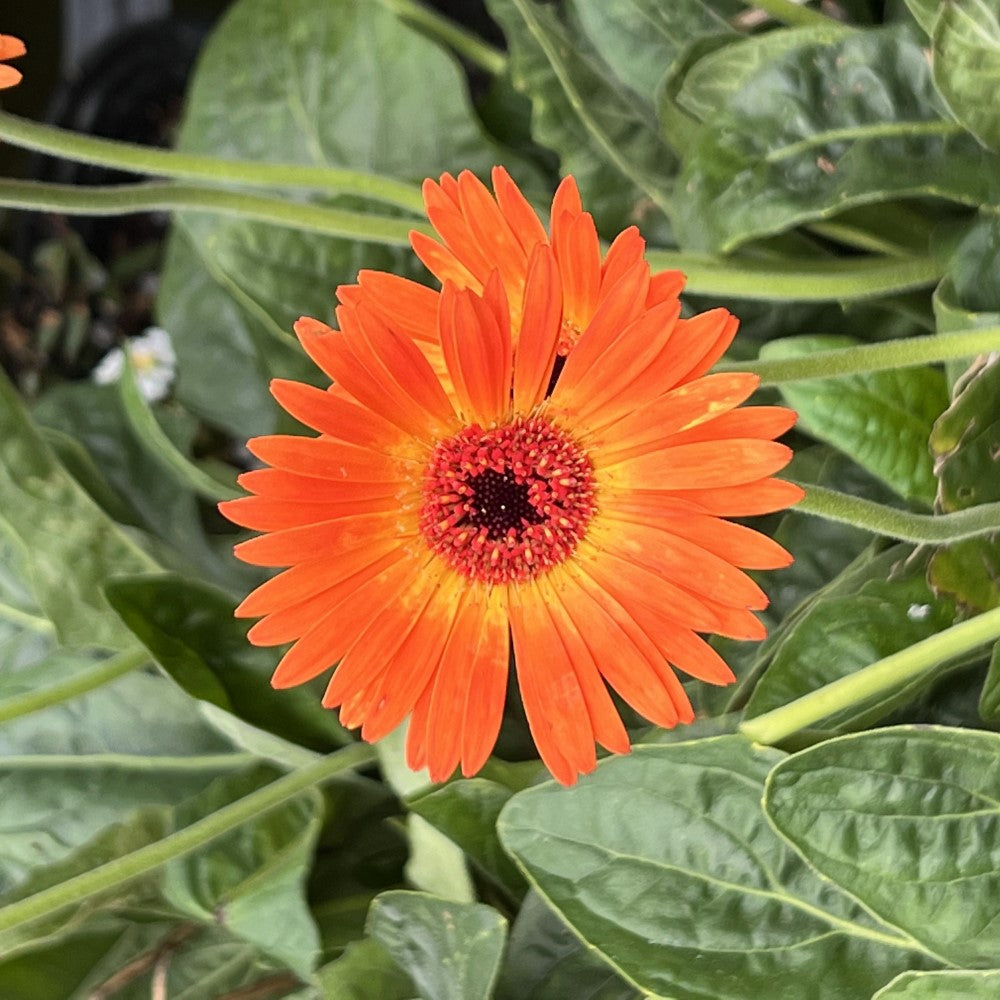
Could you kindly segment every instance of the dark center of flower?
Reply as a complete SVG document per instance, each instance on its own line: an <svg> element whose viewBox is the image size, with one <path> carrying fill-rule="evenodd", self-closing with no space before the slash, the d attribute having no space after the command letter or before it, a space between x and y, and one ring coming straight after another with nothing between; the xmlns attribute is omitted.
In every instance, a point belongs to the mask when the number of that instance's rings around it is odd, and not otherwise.
<svg viewBox="0 0 1000 1000"><path fill-rule="evenodd" d="M541 417L517 418L505 426L485 429L474 424L436 446L425 475L420 529L431 548L469 579L493 583L530 579L568 558L582 538L595 509L593 471L589 458L567 434Z"/></svg>

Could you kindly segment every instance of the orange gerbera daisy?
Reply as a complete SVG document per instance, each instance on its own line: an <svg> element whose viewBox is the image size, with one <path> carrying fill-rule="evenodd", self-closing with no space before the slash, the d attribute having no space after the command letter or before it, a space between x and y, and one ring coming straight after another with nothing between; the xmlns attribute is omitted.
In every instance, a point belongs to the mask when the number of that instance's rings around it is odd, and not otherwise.
<svg viewBox="0 0 1000 1000"><path fill-rule="evenodd" d="M26 51L25 44L18 38L8 35L0 35L0 63L25 55ZM22 80L22 73L13 67L0 64L0 90L15 86Z"/></svg>
<svg viewBox="0 0 1000 1000"><path fill-rule="evenodd" d="M715 685L734 679L728 667L698 631L760 639L765 631L754 614L768 599L742 569L784 567L791 559L775 541L722 518L775 511L801 499L798 487L772 477L790 458L789 449L773 440L793 423L794 413L778 406L736 410L759 383L751 373L692 376L715 363L731 317L721 311L710 324L682 326L675 298L649 305L651 278L645 261L632 262L605 293L550 391L563 325L565 292L558 255L540 240L526 265L519 336L515 347L508 294L499 272L486 279L480 294L446 279L435 313L448 390L412 338L363 297L338 309L339 332L307 317L295 324L303 348L336 385L328 391L277 379L271 389L285 410L320 433L317 437L274 435L250 440L249 449L270 467L243 474L239 482L254 495L221 505L231 521L264 533L237 546L236 555L254 565L289 567L254 591L238 608L239 616L262 617L248 633L257 645L293 643L278 664L272 683L279 688L303 683L338 664L322 701L368 741L378 740L409 717L407 762L442 781L459 766L467 776L481 768L495 743L504 704L511 648L527 720L543 762L566 785L596 765L595 740L612 752L628 752L630 739L608 692L609 685L651 722L668 727L693 719L692 708L674 668Z"/></svg>

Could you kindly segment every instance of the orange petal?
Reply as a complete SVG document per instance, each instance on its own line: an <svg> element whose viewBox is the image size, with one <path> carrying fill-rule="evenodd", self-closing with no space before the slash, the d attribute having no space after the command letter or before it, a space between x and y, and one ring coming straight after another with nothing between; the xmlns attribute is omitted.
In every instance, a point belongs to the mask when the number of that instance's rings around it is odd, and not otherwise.
<svg viewBox="0 0 1000 1000"><path fill-rule="evenodd" d="M696 505L705 513L718 516L733 517L755 516L781 510L800 502L805 494L801 487L793 483L771 478L763 479L731 487L685 490L684 495L687 500Z"/></svg>
<svg viewBox="0 0 1000 1000"><path fill-rule="evenodd" d="M660 373L665 382L663 391L702 375L715 363L732 341L738 327L738 320L726 310L719 308L679 321L671 335L669 358Z"/></svg>
<svg viewBox="0 0 1000 1000"><path fill-rule="evenodd" d="M582 213L567 226L562 226L556 231L553 244L562 279L565 319L579 330L583 330L592 319L597 307L601 282L601 255L600 244L592 216L588 213Z"/></svg>
<svg viewBox="0 0 1000 1000"><path fill-rule="evenodd" d="M0 90L10 88L20 83L23 78L23 74L18 70L11 66L5 65L0 65Z"/></svg>
<svg viewBox="0 0 1000 1000"><path fill-rule="evenodd" d="M272 686L279 688L300 684L318 675L338 661L382 610L403 600L403 596L418 580L422 570L421 564L414 559L403 557L355 589L341 602L315 619L312 625L281 659L272 678Z"/></svg>
<svg viewBox="0 0 1000 1000"><path fill-rule="evenodd" d="M17 58L26 54L26 47L24 42L20 39L14 36L0 34L0 60L7 60Z"/></svg>
<svg viewBox="0 0 1000 1000"><path fill-rule="evenodd" d="M428 218L434 228L443 240L445 245L465 267L481 281L485 281L496 265L480 246L459 205L438 185L428 179L423 184L423 195Z"/></svg>
<svg viewBox="0 0 1000 1000"><path fill-rule="evenodd" d="M686 277L683 272L676 270L667 270L652 275L646 301L647 308L664 301L678 297L686 284Z"/></svg>
<svg viewBox="0 0 1000 1000"><path fill-rule="evenodd" d="M560 332L563 296L558 269L552 251L545 245L540 243L532 254L526 285L523 314L514 369L513 403L515 412L525 413L543 400L552 373Z"/></svg>
<svg viewBox="0 0 1000 1000"><path fill-rule="evenodd" d="M602 298L632 266L642 259L645 252L646 244L637 227L631 226L621 232L611 244L602 265L600 293Z"/></svg>
<svg viewBox="0 0 1000 1000"><path fill-rule="evenodd" d="M737 485L754 481L777 471L787 465L793 455L786 445L768 440L744 439L730 439L681 444L640 455L615 464L604 472L613 487L653 490L683 490Z"/></svg>
<svg viewBox="0 0 1000 1000"><path fill-rule="evenodd" d="M410 462L338 440L324 437L313 438L290 435L269 435L248 440L247 447L249 451L270 466L299 474L348 482L388 482L405 483Z"/></svg>
<svg viewBox="0 0 1000 1000"><path fill-rule="evenodd" d="M250 539L235 546L234 553L241 561L260 566L289 566L326 554L333 558L344 549L373 544L386 537L397 537L399 517L397 510L372 514L353 516L323 523L278 531Z"/></svg>
<svg viewBox="0 0 1000 1000"><path fill-rule="evenodd" d="M438 293L424 285L394 274L373 270L363 269L358 273L357 286L341 286L337 291L338 298L346 304L355 305L362 300L381 314L390 325L416 340L437 343L437 321Z"/></svg>
<svg viewBox="0 0 1000 1000"><path fill-rule="evenodd" d="M505 169L501 166L495 166L492 172L493 187L499 207L512 231L519 241L527 259L536 244L548 242L548 236L535 211Z"/></svg>
<svg viewBox="0 0 1000 1000"><path fill-rule="evenodd" d="M589 773L596 765L596 753L589 713L574 670L568 662L561 641L545 611L545 600L536 588L526 584L509 588L508 611L519 687L530 731L541 758L556 779L564 785L574 784L580 773Z"/></svg>
<svg viewBox="0 0 1000 1000"><path fill-rule="evenodd" d="M770 440L779 437L794 425L797 415L794 411L778 406L754 406L721 414L710 421L677 433L673 438L671 444L686 444L717 439L734 438Z"/></svg>
<svg viewBox="0 0 1000 1000"><path fill-rule="evenodd" d="M575 179L572 175L567 175L559 184L553 198L550 215L550 232L554 242L565 215L565 224L570 225L582 213L582 204L578 188Z"/></svg>
<svg viewBox="0 0 1000 1000"><path fill-rule="evenodd" d="M399 502L390 491L386 490L386 495L376 498L355 499L348 497L333 501L291 503L266 497L252 496L219 503L219 511L235 524L256 531L271 531L334 520L349 516L383 511L398 510Z"/></svg>
<svg viewBox="0 0 1000 1000"><path fill-rule="evenodd" d="M482 288L482 281L463 264L453 252L425 234L418 231L411 231L409 237L411 246L418 258L431 273L442 283L449 281L461 288L470 288L478 293Z"/></svg>
<svg viewBox="0 0 1000 1000"><path fill-rule="evenodd" d="M401 436L399 429L366 407L359 405L349 398L302 383L275 378L270 384L271 394L287 412L307 426L331 437L376 450L385 450L399 443Z"/></svg>
<svg viewBox="0 0 1000 1000"><path fill-rule="evenodd" d="M308 503L334 502L346 498L357 499L374 498L385 495L387 488L396 489L394 485L387 486L385 482L347 482L310 476L270 468L254 470L240 475L237 482L249 492L275 500Z"/></svg>

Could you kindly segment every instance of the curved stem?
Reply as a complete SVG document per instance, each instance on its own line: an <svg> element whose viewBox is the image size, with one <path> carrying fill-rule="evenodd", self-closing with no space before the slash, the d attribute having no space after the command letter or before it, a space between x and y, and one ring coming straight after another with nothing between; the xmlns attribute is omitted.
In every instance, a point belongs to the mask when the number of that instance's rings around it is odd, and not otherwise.
<svg viewBox="0 0 1000 1000"><path fill-rule="evenodd" d="M103 187L88 187L27 181L0 180L0 206L73 214L102 216L161 210L196 211L242 217L347 239L401 246L409 246L408 233L414 229L427 229L426 225L409 220L342 210L325 206L251 194L226 189L154 182Z"/></svg>
<svg viewBox="0 0 1000 1000"><path fill-rule="evenodd" d="M504 73L507 67L507 59L505 54L459 24L414 0L378 0L400 18L451 48L464 59L494 76Z"/></svg>
<svg viewBox="0 0 1000 1000"><path fill-rule="evenodd" d="M714 371L748 371L760 376L762 385L778 385L792 382L827 378L890 369L896 369L970 357L1000 349L1000 325L952 333L942 333L815 352L807 356L769 359L765 358L752 362L719 362Z"/></svg>
<svg viewBox="0 0 1000 1000"><path fill-rule="evenodd" d="M806 6L804 2L800 3L793 0L743 0L746 6L765 11L774 19L790 26L807 26L821 24L827 25L838 23L820 12Z"/></svg>
<svg viewBox="0 0 1000 1000"><path fill-rule="evenodd" d="M897 688L938 665L1000 638L1000 608L995 608L936 634L804 696L782 707L741 723L739 730L748 738L758 743L773 744L836 713L861 703L872 697Z"/></svg>
<svg viewBox="0 0 1000 1000"><path fill-rule="evenodd" d="M1000 502L987 503L956 512L940 515L921 514L896 509L819 486L800 483L806 491L806 497L793 509L799 512L850 525L884 536L919 544L946 544L1000 532Z"/></svg>
<svg viewBox="0 0 1000 1000"><path fill-rule="evenodd" d="M36 690L8 698L0 702L0 723L8 721L64 702L102 686L152 661L145 648L127 651L105 660L90 670L84 671L64 681Z"/></svg>
<svg viewBox="0 0 1000 1000"><path fill-rule="evenodd" d="M802 301L855 300L889 295L935 284L943 274L940 264L928 257L869 257L781 263L739 258L718 258L702 254L679 251L649 250L646 256L653 270L677 269L687 274L687 292L768 301Z"/></svg>
<svg viewBox="0 0 1000 1000"><path fill-rule="evenodd" d="M394 205L422 214L424 205L418 187L394 179L352 170L296 164L275 164L215 158L82 135L74 132L33 122L5 112L0 112L0 139L13 145L75 161L160 177L169 177L217 183L280 188L306 188L331 194L351 194Z"/></svg>
<svg viewBox="0 0 1000 1000"><path fill-rule="evenodd" d="M8 931L21 925L50 915L146 874L284 803L302 792L348 770L375 760L373 749L360 743L352 745L295 770L178 831L164 838L0 909L0 932Z"/></svg>

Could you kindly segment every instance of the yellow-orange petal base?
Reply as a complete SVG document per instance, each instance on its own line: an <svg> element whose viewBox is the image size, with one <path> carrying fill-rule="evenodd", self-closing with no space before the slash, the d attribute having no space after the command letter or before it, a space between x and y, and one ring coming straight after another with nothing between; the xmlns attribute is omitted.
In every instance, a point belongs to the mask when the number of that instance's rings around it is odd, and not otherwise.
<svg viewBox="0 0 1000 1000"><path fill-rule="evenodd" d="M23 42L18 37L7 35L0 35L0 89L6 89L16 85L22 80L22 73L18 70L11 66L2 64L7 61L25 55L26 48Z"/></svg>
<svg viewBox="0 0 1000 1000"><path fill-rule="evenodd" d="M277 380L273 392L287 411L319 433L314 437L275 435L251 440L248 447L268 466L240 477L250 496L220 505L231 521L262 533L235 548L241 560L285 569L245 598L237 614L261 619L249 630L253 643L291 644L273 675L276 688L299 684L336 666L323 700L367 740L378 740L409 717L407 760L437 780L478 771L494 747L503 710L511 650L528 724L542 760L562 784L596 766L595 742L612 752L628 752L630 740L608 689L660 727L691 721L694 712L676 671L712 684L729 684L733 673L699 632L759 640L765 632L755 613L768 598L743 570L785 567L790 556L771 539L726 518L779 510L801 499L800 488L774 477L791 456L775 439L791 426L795 414L781 407L740 408L759 383L751 373L706 374L732 339L737 322L723 309L682 321L675 297L650 296L651 274L640 255L602 293L580 336L557 367L566 309L565 264L553 243L539 236L528 254L516 309L501 271L493 270L473 287L445 278L442 293L417 293L417 308L434 317L438 364L427 358L427 338L375 298L371 287L393 288L398 279L376 278L365 293L342 298L338 331L307 318L295 325L303 348L334 384L328 390Z"/></svg>

